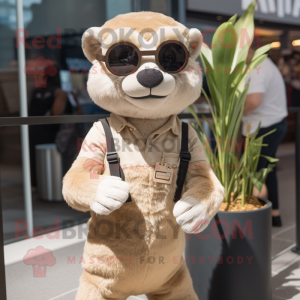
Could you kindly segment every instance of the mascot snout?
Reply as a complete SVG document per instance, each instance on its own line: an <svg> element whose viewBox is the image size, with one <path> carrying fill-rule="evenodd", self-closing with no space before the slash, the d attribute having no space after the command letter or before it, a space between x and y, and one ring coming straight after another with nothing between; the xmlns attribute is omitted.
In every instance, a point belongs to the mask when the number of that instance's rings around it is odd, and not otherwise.
<svg viewBox="0 0 300 300"><path fill-rule="evenodd" d="M145 69L139 72L136 77L137 77L138 82L143 86L150 89L155 87L159 85L163 80L163 76L162 72L153 68L148 68L150 69Z"/></svg>
<svg viewBox="0 0 300 300"><path fill-rule="evenodd" d="M153 108L153 106L158 106L165 102L167 98L173 91L175 87L175 78L170 74L161 71L155 63L145 63L133 74L129 75L123 80L122 84L122 88L125 94L125 99L134 105L141 108Z"/></svg>

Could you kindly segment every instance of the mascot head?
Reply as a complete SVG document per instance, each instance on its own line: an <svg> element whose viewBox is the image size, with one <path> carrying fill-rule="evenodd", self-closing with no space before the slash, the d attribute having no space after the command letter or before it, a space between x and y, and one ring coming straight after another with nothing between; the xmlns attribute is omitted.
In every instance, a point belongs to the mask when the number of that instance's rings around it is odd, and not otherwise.
<svg viewBox="0 0 300 300"><path fill-rule="evenodd" d="M82 39L82 45L85 55L93 65L89 73L88 86L88 92L95 103L105 109L121 116L152 119L157 119L180 113L185 108L196 100L200 95L202 84L202 76L200 67L196 60L202 46L202 36L199 30L187 28L173 19L162 14L149 12L139 12L120 15L108 21L101 27L92 27L85 32Z"/></svg>

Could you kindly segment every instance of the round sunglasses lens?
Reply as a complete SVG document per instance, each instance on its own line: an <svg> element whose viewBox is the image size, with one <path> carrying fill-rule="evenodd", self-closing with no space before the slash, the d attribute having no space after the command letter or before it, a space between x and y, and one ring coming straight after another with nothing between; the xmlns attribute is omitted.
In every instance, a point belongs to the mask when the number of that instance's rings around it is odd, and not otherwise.
<svg viewBox="0 0 300 300"><path fill-rule="evenodd" d="M110 52L108 58L108 62L110 69L110 71L114 74L124 76L129 74L133 72L138 64L139 60L138 55L136 51L132 46L124 44L125 45L118 45L113 48Z"/></svg>
<svg viewBox="0 0 300 300"><path fill-rule="evenodd" d="M174 43L168 43L161 48L159 52L158 59L161 66L166 72L176 72L182 69L187 59L185 51L181 45Z"/></svg>

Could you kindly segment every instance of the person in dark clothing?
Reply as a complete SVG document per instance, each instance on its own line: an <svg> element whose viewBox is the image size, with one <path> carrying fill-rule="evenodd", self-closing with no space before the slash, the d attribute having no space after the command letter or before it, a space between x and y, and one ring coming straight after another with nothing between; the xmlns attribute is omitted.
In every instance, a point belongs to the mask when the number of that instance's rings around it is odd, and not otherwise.
<svg viewBox="0 0 300 300"><path fill-rule="evenodd" d="M28 115L31 116L55 116L69 114L73 114L74 109L68 99L68 94L61 89L60 82L59 71L57 71L56 76L48 76L47 87L43 88L36 88L33 90L31 100L29 104ZM35 188L37 184L36 175L35 146L41 144L55 143L56 136L60 128L60 124L55 124L51 125L35 125L29 126L30 152L31 180L31 185ZM80 112L80 106L77 104L77 111Z"/></svg>
<svg viewBox="0 0 300 300"><path fill-rule="evenodd" d="M277 149L281 141L286 134L287 130L286 120L284 118L282 121L276 124L270 126L266 128L261 128L258 133L257 138L269 132L274 129L276 129L275 133L268 135L263 139L263 143L269 145L266 147L261 147L261 155L272 157L275 157ZM268 189L267 194L268 192L268 198L272 201L272 205L273 210L279 210L278 187L276 172L276 166L269 174L266 180L266 186ZM264 157L260 157L257 168L258 171L262 169L267 167L270 162ZM276 135L276 137L273 136Z"/></svg>
<svg viewBox="0 0 300 300"><path fill-rule="evenodd" d="M244 108L244 114L242 120L242 133L246 135L247 124L251 122L251 127L250 134L255 133L260 123L260 128L258 133L258 137L263 135L276 128L276 132L264 138L263 143L269 146L262 147L261 154L266 156L275 157L277 148L285 135L287 130L287 126L285 118L288 114L287 109L287 103L285 85L283 78L276 65L267 57L257 68L250 73L247 79L249 86ZM273 226L281 226L281 221L279 209L278 194L278 187L276 173L276 169L269 173L263 189L261 193L254 189L254 195L270 200L272 203L272 222ZM267 167L269 163L265 158L261 157L258 166L257 170ZM254 49L250 48L246 64L250 62L254 54Z"/></svg>
<svg viewBox="0 0 300 300"><path fill-rule="evenodd" d="M291 97L292 106L295 107L299 107L300 105L300 53L296 51L294 51L292 55L292 58L290 62L291 74L291 84L292 88Z"/></svg>

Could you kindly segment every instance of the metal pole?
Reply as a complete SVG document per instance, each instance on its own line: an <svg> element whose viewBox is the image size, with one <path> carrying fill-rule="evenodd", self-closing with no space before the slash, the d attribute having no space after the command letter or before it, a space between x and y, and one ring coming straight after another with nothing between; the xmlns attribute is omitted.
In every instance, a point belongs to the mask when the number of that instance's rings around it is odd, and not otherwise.
<svg viewBox="0 0 300 300"><path fill-rule="evenodd" d="M300 254L300 112L298 109L295 113L295 143L295 157L296 161L295 166L296 176L295 180L296 188L296 246L291 250L294 252Z"/></svg>
<svg viewBox="0 0 300 300"><path fill-rule="evenodd" d="M141 0L133 0L133 10L134 12L138 12L142 10L141 5Z"/></svg>
<svg viewBox="0 0 300 300"><path fill-rule="evenodd" d="M168 8L168 16L171 16L172 18L172 0L168 0L167 2Z"/></svg>
<svg viewBox="0 0 300 300"><path fill-rule="evenodd" d="M28 125L21 125L21 134L22 156L23 180L24 195L25 205L25 212L27 224L27 234L32 237L33 225L32 200L31 187L30 161L29 150L29 140ZM20 102L20 113L21 117L28 117L27 106L27 94L26 79L26 75L24 70L26 61L25 60L25 42L20 41L17 40L18 50L18 66ZM22 31L24 37L23 4L23 0L17 0L16 4L17 16L17 27L20 32L17 35L17 39L19 39Z"/></svg>
<svg viewBox="0 0 300 300"><path fill-rule="evenodd" d="M5 267L4 248L4 242L3 223L2 206L1 191L1 187L0 189L0 244L1 242L0 251L0 299L6 300L7 299L6 294L6 286Z"/></svg>
<svg viewBox="0 0 300 300"><path fill-rule="evenodd" d="M178 18L180 23L185 24L186 22L186 0L178 0Z"/></svg>

